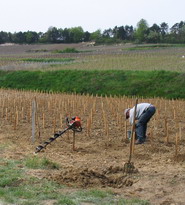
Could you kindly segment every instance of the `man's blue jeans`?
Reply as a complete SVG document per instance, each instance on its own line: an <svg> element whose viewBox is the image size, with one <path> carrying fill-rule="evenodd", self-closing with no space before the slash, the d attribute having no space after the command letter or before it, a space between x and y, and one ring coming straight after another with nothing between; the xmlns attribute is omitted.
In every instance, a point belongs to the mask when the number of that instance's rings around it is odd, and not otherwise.
<svg viewBox="0 0 185 205"><path fill-rule="evenodd" d="M140 140L138 141L142 143L146 140L146 136L147 124L150 120L153 115L155 114L156 108L153 106L150 107L142 114L138 120L138 122L136 124L136 133L137 139Z"/></svg>

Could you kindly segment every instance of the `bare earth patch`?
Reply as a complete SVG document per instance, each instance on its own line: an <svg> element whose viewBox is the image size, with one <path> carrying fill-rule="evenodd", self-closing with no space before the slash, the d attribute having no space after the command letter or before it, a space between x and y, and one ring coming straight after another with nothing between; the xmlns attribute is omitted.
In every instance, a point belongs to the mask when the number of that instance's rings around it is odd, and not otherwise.
<svg viewBox="0 0 185 205"><path fill-rule="evenodd" d="M134 159L133 157L134 165L139 171L129 175L125 175L123 168L125 163L127 162L129 150L129 144L125 142L119 143L114 142L109 147L101 137L96 144L93 138L87 140L84 136L79 135L77 141L78 151L72 151L72 142L65 137L60 139L47 148L44 152L38 154L38 156L45 157L61 165L59 170L30 170L27 174L42 178L46 178L68 186L68 189L89 188L109 189L121 196L127 198L137 198L145 200L149 200L152 204L159 204L163 205L170 204L182 205L185 204L185 191L184 187L185 175L185 169L184 156L177 162L174 161L174 150L162 143L156 142L148 142L143 145L138 145L135 150ZM13 133L9 134L2 133L2 127L1 129L0 140L1 144L5 143L9 144L5 151L0 153L1 157L12 159L23 159L28 156L34 156L35 145L33 145L27 141L19 138L15 140Z"/></svg>
<svg viewBox="0 0 185 205"><path fill-rule="evenodd" d="M88 107L86 112L81 111L80 116L82 120L83 131L76 134L75 150L73 150L73 135L72 131L61 136L51 143L44 151L37 154L37 157L45 158L57 163L59 166L59 170L35 169L28 169L27 174L42 179L48 179L67 186L61 191L72 192L81 189L89 189L94 188L113 191L116 196L129 199L136 198L143 200L148 200L153 205L185 205L185 191L184 187L185 177L185 155L184 148L185 144L184 135L185 128L182 122L181 127L182 134L179 147L180 151L177 157L175 157L175 142L178 125L178 121L174 121L173 112L170 108L174 102L168 101L159 101L163 106L166 102L168 106L167 111L158 107L158 111L155 118L150 122L148 132L150 132L153 124L153 133L146 133L149 135L145 144L135 146L134 155L132 159L135 169L134 174L126 175L124 171L124 165L128 162L130 145L128 140L126 140L124 131L116 121L121 122L124 127L124 122L118 119L114 112L110 113L111 106L104 102L104 107L109 125L109 136L105 134L104 126L102 118L102 102L108 99L96 98L96 105L93 116L93 123L90 136L87 135L86 123L91 109ZM45 107L44 112L46 117L45 128L41 130L41 138L36 140L32 145L30 121L24 121L17 125L16 129L14 129L14 123L10 125L10 119L14 122L12 117L8 120L1 118L0 131L0 157L3 158L17 160L24 160L29 157L34 157L36 148L40 143L52 136L53 131L51 115ZM169 142L167 144L164 130L164 118L168 119ZM184 112L177 109L175 119L184 122ZM184 108L184 101L179 101L179 108ZM124 101L121 101L121 109L125 108ZM79 111L83 106L80 104L75 110ZM92 106L93 102L87 101L88 106ZM49 100L48 96L42 96L44 100ZM6 109L3 110L2 116L6 114ZM112 102L115 108L117 106L116 102ZM31 108L25 108L24 111L29 111ZM9 101L9 107L12 107L10 103L15 99ZM59 112L64 114L64 110ZM55 100L50 103L54 104Z"/></svg>

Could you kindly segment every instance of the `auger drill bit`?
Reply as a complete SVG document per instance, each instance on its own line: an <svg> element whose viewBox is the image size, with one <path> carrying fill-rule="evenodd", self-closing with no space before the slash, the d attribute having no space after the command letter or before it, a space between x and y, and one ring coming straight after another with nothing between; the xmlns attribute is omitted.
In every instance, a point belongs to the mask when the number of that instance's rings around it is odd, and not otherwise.
<svg viewBox="0 0 185 205"><path fill-rule="evenodd" d="M67 129L66 127L63 131L59 131L59 132L54 134L54 137L51 137L41 145L37 146L36 149L35 153L37 153L44 149L48 145L59 137L63 134L68 130L71 129L75 132L80 132L82 131L81 122L79 117L73 117L71 121L68 120L68 118L66 118Z"/></svg>
<svg viewBox="0 0 185 205"><path fill-rule="evenodd" d="M48 145L55 140L60 136L66 132L66 131L70 129L70 127L67 127L64 131L54 134L54 137L50 137L47 142L46 140L43 144L44 145L40 145L36 147L36 151L34 152L36 153L40 152L42 149L46 148L47 144Z"/></svg>

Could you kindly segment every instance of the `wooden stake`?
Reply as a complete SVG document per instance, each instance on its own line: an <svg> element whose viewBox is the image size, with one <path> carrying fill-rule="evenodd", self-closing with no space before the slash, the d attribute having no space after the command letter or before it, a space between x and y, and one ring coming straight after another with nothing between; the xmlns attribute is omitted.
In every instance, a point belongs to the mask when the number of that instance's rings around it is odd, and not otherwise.
<svg viewBox="0 0 185 205"><path fill-rule="evenodd" d="M73 151L77 150L75 148L75 131L73 131Z"/></svg>
<svg viewBox="0 0 185 205"><path fill-rule="evenodd" d="M63 126L63 118L61 113L60 115L60 123L61 129Z"/></svg>
<svg viewBox="0 0 185 205"><path fill-rule="evenodd" d="M22 111L21 109L22 114L21 117L22 115L22 120L24 120L24 107L22 107Z"/></svg>
<svg viewBox="0 0 185 205"><path fill-rule="evenodd" d="M19 113L17 109L16 111L16 128L18 126L19 118Z"/></svg>
<svg viewBox="0 0 185 205"><path fill-rule="evenodd" d="M41 133L40 128L39 117L37 113L36 117L37 115L37 120L38 134L38 138L41 139Z"/></svg>
<svg viewBox="0 0 185 205"><path fill-rule="evenodd" d="M14 121L14 130L16 130L16 129L17 121L16 123L17 118L16 114L18 113L15 113L14 118L15 116Z"/></svg>
<svg viewBox="0 0 185 205"><path fill-rule="evenodd" d="M36 117L36 103L35 98L32 102L32 143L36 142L35 141L35 131Z"/></svg>
<svg viewBox="0 0 185 205"><path fill-rule="evenodd" d="M88 118L87 121L87 134L89 138L91 134L91 118Z"/></svg>
<svg viewBox="0 0 185 205"><path fill-rule="evenodd" d="M179 152L179 137L178 133L176 133L176 137L175 146L175 157L177 157Z"/></svg>
<svg viewBox="0 0 185 205"><path fill-rule="evenodd" d="M42 124L44 130L45 127L45 114L43 112L42 117Z"/></svg>
<svg viewBox="0 0 185 205"><path fill-rule="evenodd" d="M173 109L173 114L175 116L173 116L175 120L176 116L176 111L174 106Z"/></svg>
<svg viewBox="0 0 185 205"><path fill-rule="evenodd" d="M180 142L182 138L182 131L181 122L179 122L179 138Z"/></svg>
<svg viewBox="0 0 185 205"><path fill-rule="evenodd" d="M6 120L8 120L8 108L6 108Z"/></svg>
<svg viewBox="0 0 185 205"><path fill-rule="evenodd" d="M55 133L56 129L56 115L54 115L53 124L53 133Z"/></svg>
<svg viewBox="0 0 185 205"><path fill-rule="evenodd" d="M167 119L165 119L165 131L166 143L169 143L169 137L168 124Z"/></svg>
<svg viewBox="0 0 185 205"><path fill-rule="evenodd" d="M137 109L138 99L136 99L135 107L134 112L134 117L132 127L131 139L130 144L130 151L129 162L131 162L131 159L134 152L135 138L135 125L136 113Z"/></svg>

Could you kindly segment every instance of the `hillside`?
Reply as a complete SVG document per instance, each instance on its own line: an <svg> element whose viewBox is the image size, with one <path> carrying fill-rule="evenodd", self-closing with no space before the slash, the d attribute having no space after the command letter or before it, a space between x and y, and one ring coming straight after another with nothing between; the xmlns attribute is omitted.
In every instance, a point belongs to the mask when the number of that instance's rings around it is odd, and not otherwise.
<svg viewBox="0 0 185 205"><path fill-rule="evenodd" d="M60 70L56 71L18 71L14 72L10 71L0 71L0 87L7 88L17 89L32 90L37 90L44 91L75 93L84 94L103 95L132 96L134 95L148 97L182 98L185 98L185 76L183 73L164 71L102 71L94 70L96 71L70 70Z"/></svg>

